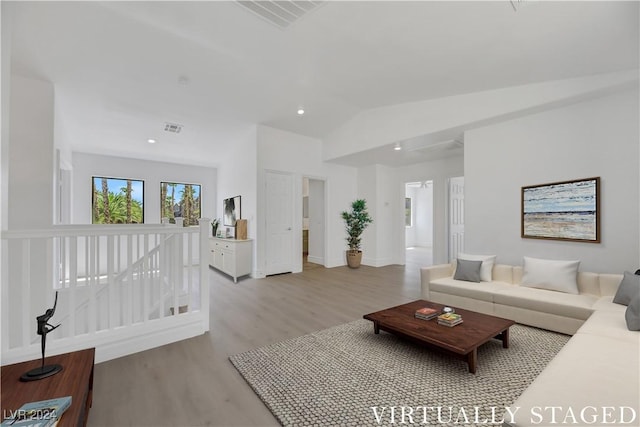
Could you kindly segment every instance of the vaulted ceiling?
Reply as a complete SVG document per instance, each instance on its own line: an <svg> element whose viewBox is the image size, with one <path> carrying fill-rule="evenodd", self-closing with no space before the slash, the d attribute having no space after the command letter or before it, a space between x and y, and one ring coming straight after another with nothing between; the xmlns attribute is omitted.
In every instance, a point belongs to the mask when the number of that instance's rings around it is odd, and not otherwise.
<svg viewBox="0 0 640 427"><path fill-rule="evenodd" d="M235 1L11 2L2 1L3 13L9 13L11 44L12 73L53 82L55 89L56 134L60 142L73 150L199 164L215 164L215 152L245 135L258 123L321 139L361 112L383 106L553 80L638 68L638 2L623 1L562 2L522 1L516 11L510 1L388 1L326 1L284 29L266 21ZM184 126L179 134L163 131L167 122ZM300 107L307 112L301 116L296 113ZM152 146L147 141L150 137L158 141Z"/></svg>

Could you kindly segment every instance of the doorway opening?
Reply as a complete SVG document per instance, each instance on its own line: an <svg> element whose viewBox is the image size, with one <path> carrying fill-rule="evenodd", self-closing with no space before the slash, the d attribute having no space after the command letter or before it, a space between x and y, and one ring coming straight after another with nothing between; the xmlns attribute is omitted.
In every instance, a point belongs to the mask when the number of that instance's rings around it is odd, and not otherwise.
<svg viewBox="0 0 640 427"><path fill-rule="evenodd" d="M426 181L410 182L405 183L405 203L404 207L405 217L405 265L417 266L421 267L433 265L433 234L434 225L433 214L434 210L433 195L433 181L427 179Z"/></svg>
<svg viewBox="0 0 640 427"><path fill-rule="evenodd" d="M321 179L317 179L309 177L303 177L302 206L302 262L303 270L317 268L325 265L325 181Z"/></svg>

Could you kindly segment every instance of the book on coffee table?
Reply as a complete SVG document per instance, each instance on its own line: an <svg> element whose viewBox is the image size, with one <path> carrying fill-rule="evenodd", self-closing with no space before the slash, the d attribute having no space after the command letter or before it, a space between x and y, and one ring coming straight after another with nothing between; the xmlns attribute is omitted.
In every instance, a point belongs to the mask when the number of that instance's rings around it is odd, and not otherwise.
<svg viewBox="0 0 640 427"><path fill-rule="evenodd" d="M462 316L456 313L445 313L438 316L438 324L451 327L459 324L463 322Z"/></svg>
<svg viewBox="0 0 640 427"><path fill-rule="evenodd" d="M430 320L437 317L440 313L439 311L432 308L426 307L416 310L414 316L417 318L425 320Z"/></svg>
<svg viewBox="0 0 640 427"><path fill-rule="evenodd" d="M454 322L450 322L442 321L438 320L438 324L441 325L449 327L452 327L457 325L463 323L463 321L462 319L458 319L460 320Z"/></svg>

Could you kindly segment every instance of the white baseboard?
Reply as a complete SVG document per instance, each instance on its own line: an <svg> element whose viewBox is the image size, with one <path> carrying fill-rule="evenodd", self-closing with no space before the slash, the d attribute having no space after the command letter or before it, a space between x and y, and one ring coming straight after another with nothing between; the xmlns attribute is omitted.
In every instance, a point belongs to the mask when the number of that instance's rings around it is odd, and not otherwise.
<svg viewBox="0 0 640 427"><path fill-rule="evenodd" d="M199 320L158 330L151 331L142 335L137 334L129 336L125 336L96 347L95 363L99 363L143 351L180 341L200 335L205 332Z"/></svg>
<svg viewBox="0 0 640 427"><path fill-rule="evenodd" d="M145 324L133 325L129 327L103 331L79 336L48 341L46 356L50 356L94 347L96 348L95 363L103 362L135 353L197 336L205 332L199 312L182 314L178 316L161 319ZM41 356L40 341L29 346L3 352L1 360L2 365L17 363L29 360L39 359Z"/></svg>
<svg viewBox="0 0 640 427"><path fill-rule="evenodd" d="M371 266L376 267L380 267L394 264L393 259L391 258L371 258L363 257L362 262L363 265Z"/></svg>
<svg viewBox="0 0 640 427"><path fill-rule="evenodd" d="M307 258L307 260L308 262L317 264L324 265L324 257L314 256L309 255Z"/></svg>
<svg viewBox="0 0 640 427"><path fill-rule="evenodd" d="M338 267L347 265L346 260L344 256L340 258L331 258L325 266L325 267L330 268Z"/></svg>

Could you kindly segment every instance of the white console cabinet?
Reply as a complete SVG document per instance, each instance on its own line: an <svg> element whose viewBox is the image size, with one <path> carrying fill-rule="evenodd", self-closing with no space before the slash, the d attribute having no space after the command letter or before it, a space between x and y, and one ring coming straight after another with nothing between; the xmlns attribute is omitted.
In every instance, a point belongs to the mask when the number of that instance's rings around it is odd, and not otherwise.
<svg viewBox="0 0 640 427"><path fill-rule="evenodd" d="M234 283L237 283L237 278L251 273L252 269L252 239L242 240L218 238L210 238L210 258L209 262L210 266L227 274L234 278Z"/></svg>

